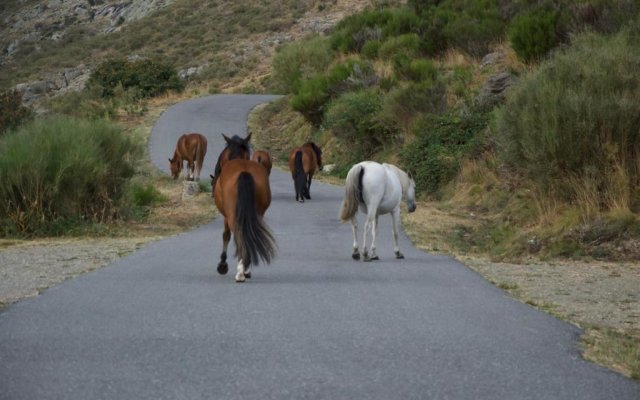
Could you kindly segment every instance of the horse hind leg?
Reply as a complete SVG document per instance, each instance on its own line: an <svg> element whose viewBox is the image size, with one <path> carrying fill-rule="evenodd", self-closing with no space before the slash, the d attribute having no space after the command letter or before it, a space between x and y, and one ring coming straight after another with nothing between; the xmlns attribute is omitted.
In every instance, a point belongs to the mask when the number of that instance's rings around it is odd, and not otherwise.
<svg viewBox="0 0 640 400"><path fill-rule="evenodd" d="M370 249L371 254L370 257L371 260L379 260L379 258L376 253L376 244L377 236L379 231L378 220L378 216L376 215L374 220L373 221L373 225L371 228L372 235L372 239Z"/></svg>
<svg viewBox="0 0 640 400"><path fill-rule="evenodd" d="M357 238L357 233L358 225L357 220L355 216L354 215L351 219L352 230L353 236L353 249L352 258L355 260L360 260L360 255L358 247Z"/></svg>
<svg viewBox="0 0 640 400"><path fill-rule="evenodd" d="M239 283L245 282L245 281L247 277L245 273L245 269L242 260L239 260L237 267L237 273L235 277L235 281Z"/></svg>
<svg viewBox="0 0 640 400"><path fill-rule="evenodd" d="M404 259L404 255L400 252L398 244L398 235L400 215L399 207L392 211L392 231L394 248L394 252L397 259Z"/></svg>
<svg viewBox="0 0 640 400"><path fill-rule="evenodd" d="M225 221L224 227L223 238L223 250L220 257L220 261L217 267L218 274L224 275L228 272L227 253L228 244L231 237L231 233L228 225Z"/></svg>
<svg viewBox="0 0 640 400"><path fill-rule="evenodd" d="M311 199L310 194L310 188L312 180L313 174L314 173L310 173L308 176L308 179L307 184L305 188L305 195L306 199Z"/></svg>

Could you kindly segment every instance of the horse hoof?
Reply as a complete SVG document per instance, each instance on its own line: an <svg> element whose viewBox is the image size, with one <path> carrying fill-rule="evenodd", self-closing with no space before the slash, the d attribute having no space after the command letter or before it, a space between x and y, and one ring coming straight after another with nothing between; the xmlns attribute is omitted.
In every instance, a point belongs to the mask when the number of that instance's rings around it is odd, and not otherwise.
<svg viewBox="0 0 640 400"><path fill-rule="evenodd" d="M355 260L360 260L360 254L358 253L353 253L352 255L352 259Z"/></svg>
<svg viewBox="0 0 640 400"><path fill-rule="evenodd" d="M405 258L403 254L399 252L396 252L395 255L396 255L396 259L403 259Z"/></svg>
<svg viewBox="0 0 640 400"><path fill-rule="evenodd" d="M218 264L217 271L220 275L225 275L228 271L228 264L225 262L221 262Z"/></svg>
<svg viewBox="0 0 640 400"><path fill-rule="evenodd" d="M252 275L251 273L245 273L245 278L249 279L253 276Z"/></svg>
<svg viewBox="0 0 640 400"><path fill-rule="evenodd" d="M236 276L235 278L235 282L240 283L244 283L246 279L245 280L246 276L244 275L240 276Z"/></svg>
<svg viewBox="0 0 640 400"><path fill-rule="evenodd" d="M376 261L380 259L379 256L375 255L376 256L373 256L369 259L375 261Z"/></svg>
<svg viewBox="0 0 640 400"><path fill-rule="evenodd" d="M372 258L367 255L366 254L363 258L363 262L371 262L372 260Z"/></svg>

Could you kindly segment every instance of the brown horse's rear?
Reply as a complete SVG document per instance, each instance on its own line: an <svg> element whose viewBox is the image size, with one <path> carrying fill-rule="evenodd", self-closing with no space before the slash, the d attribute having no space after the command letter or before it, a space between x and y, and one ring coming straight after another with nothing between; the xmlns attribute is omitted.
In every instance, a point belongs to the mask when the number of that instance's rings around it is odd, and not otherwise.
<svg viewBox="0 0 640 400"><path fill-rule="evenodd" d="M226 162L215 182L213 194L216 206L224 216L225 229L224 240L229 241L229 231L233 233L237 251L236 255L243 266L238 268L237 281L244 281L244 270L249 270L251 265L257 265L261 259L268 264L275 255L275 240L267 225L263 222L263 217L271 202L271 194L268 173L262 165L252 161L241 159L234 159ZM224 245L224 259L220 261L226 263L226 245ZM226 273L226 269L221 269L219 264L219 273Z"/></svg>
<svg viewBox="0 0 640 400"><path fill-rule="evenodd" d="M318 168L322 170L322 158L320 148L312 142L308 142L302 146L294 148L290 153L289 162L289 168L291 172L296 194L296 200L302 202L306 199L310 199L310 188L313 176Z"/></svg>

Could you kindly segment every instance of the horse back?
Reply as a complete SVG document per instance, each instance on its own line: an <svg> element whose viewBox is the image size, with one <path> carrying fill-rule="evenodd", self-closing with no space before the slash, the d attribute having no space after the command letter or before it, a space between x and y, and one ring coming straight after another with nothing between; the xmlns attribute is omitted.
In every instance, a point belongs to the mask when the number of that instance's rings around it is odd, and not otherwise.
<svg viewBox="0 0 640 400"><path fill-rule="evenodd" d="M377 214L387 214L400 205L402 194L402 189L399 180L393 171L381 164L368 161L359 164L363 166L364 172L361 178L363 197L369 202L376 203L377 210Z"/></svg>
<svg viewBox="0 0 640 400"><path fill-rule="evenodd" d="M206 137L198 133L190 133L188 134L184 134L179 138L177 146L177 150L182 158L192 161L203 159L206 153L207 149L207 141Z"/></svg>
<svg viewBox="0 0 640 400"><path fill-rule="evenodd" d="M256 150L252 156L252 160L260 164L266 168L268 173L269 174L270 174L272 167L272 160L270 155L267 151L261 150Z"/></svg>

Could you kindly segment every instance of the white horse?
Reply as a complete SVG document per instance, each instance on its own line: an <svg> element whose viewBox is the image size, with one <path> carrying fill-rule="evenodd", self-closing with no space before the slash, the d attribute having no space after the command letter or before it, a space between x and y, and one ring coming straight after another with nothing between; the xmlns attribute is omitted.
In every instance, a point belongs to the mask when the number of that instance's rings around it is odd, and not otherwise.
<svg viewBox="0 0 640 400"><path fill-rule="evenodd" d="M415 211L415 183L411 175L390 164L381 164L371 161L365 161L353 166L346 177L345 194L342 204L339 217L343 223L351 220L353 235L353 251L352 258L356 260L360 259L357 240L357 232L358 224L356 216L358 208L366 215L363 236L363 261L379 260L376 252L376 239L378 227L378 216L384 214L391 213L393 221L393 230L394 252L398 259L405 258L398 248L398 232L400 221L400 206L401 200L405 201L409 212ZM370 256L367 250L367 235L370 230L372 238L371 237Z"/></svg>

